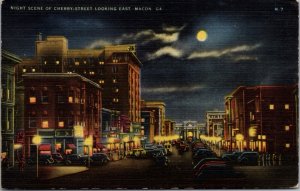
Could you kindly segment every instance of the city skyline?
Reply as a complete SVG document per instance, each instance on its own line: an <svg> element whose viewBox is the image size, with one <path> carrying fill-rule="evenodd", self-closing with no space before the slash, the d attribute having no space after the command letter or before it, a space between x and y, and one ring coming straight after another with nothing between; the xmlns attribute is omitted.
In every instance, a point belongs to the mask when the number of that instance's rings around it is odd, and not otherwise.
<svg viewBox="0 0 300 191"><path fill-rule="evenodd" d="M34 56L36 35L40 32L45 36L56 35L62 35L69 39L69 48L100 48L107 45L134 43L137 45L137 54L143 64L141 71L141 86L142 100L163 100L166 104L166 115L170 118L177 121L190 120L204 121L206 111L215 109L224 110L224 97L239 86L276 85L296 84L298 80L298 5L296 1L271 1L238 3L238 1L221 1L207 2L203 1L193 2L183 2L179 1L169 2L144 2L128 1L135 6L153 8L149 11L83 11L77 12L47 11L32 11L12 10L10 6L4 3L2 7L2 48L13 52L22 57ZM197 41L196 36L199 30L205 30L208 36L205 41ZM101 4L91 1L93 7L106 6L105 1ZM117 7L127 7L127 4L115 1ZM43 6L50 5L50 1L43 1ZM63 1L65 5L74 6L67 1ZM22 5L23 1L14 1ZM111 2L107 5L113 6ZM55 5L59 6L59 1Z"/></svg>

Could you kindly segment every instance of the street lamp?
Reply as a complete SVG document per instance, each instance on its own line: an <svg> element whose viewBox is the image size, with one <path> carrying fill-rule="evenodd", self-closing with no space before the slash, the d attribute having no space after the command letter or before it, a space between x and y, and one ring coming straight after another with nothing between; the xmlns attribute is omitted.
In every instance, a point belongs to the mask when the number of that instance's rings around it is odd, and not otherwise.
<svg viewBox="0 0 300 191"><path fill-rule="evenodd" d="M93 138L90 134L90 136L84 140L84 145L88 147L88 167L90 167L90 149L92 146L93 142Z"/></svg>
<svg viewBox="0 0 300 191"><path fill-rule="evenodd" d="M42 140L41 136L37 135L35 135L32 140L32 143L36 145L36 149L38 149L36 150L37 154L37 167L36 176L37 180L39 176L38 169L38 162L39 164L38 158L39 152L38 151L39 146L42 141Z"/></svg>
<svg viewBox="0 0 300 191"><path fill-rule="evenodd" d="M130 137L126 136L122 139L123 145L124 143L123 150L124 150L123 152L124 158L127 154L127 150L126 146L128 145L125 145L129 142L129 138Z"/></svg>

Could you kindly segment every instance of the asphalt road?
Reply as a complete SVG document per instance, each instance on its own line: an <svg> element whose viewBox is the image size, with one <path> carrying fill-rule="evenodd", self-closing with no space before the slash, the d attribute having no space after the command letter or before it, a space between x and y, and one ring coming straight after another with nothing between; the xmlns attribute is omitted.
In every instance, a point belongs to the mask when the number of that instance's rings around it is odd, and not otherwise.
<svg viewBox="0 0 300 191"><path fill-rule="evenodd" d="M239 177L229 178L214 178L203 180L196 180L193 178L191 153L189 152L180 155L176 152L169 157L171 162L168 167L159 167L150 159L128 159L112 162L105 166L92 166L89 170L56 178L45 180L40 180L30 179L30 175L18 180L12 178L7 180L5 185L10 185L9 188L34 189L184 189L207 188L217 189L226 188L234 189L241 188L291 188L297 185L298 181L298 166L236 166L235 170L239 173ZM44 167L44 173L50 172L54 174L54 167ZM66 171L71 168L62 166L55 168L60 168L60 171ZM72 170L79 167L74 166Z"/></svg>

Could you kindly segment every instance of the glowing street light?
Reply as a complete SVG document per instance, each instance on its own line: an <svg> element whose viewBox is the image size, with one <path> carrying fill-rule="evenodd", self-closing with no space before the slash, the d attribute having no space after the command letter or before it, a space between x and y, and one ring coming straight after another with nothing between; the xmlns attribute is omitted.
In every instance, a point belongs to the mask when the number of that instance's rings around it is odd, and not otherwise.
<svg viewBox="0 0 300 191"><path fill-rule="evenodd" d="M90 136L84 140L84 145L88 147L88 167L90 167L90 151L93 144L93 138L90 134Z"/></svg>
<svg viewBox="0 0 300 191"><path fill-rule="evenodd" d="M37 135L35 135L32 139L32 143L36 145L36 147L37 151L36 149L37 155L37 167L36 174L37 172L36 176L38 180L39 175L38 170L38 162L39 164L38 157L39 153L38 150L40 143L41 145L42 140L41 136Z"/></svg>
<svg viewBox="0 0 300 191"><path fill-rule="evenodd" d="M242 151L242 143L244 139L244 136L241 134L236 134L235 138L237 142L238 141L240 144L240 151Z"/></svg>

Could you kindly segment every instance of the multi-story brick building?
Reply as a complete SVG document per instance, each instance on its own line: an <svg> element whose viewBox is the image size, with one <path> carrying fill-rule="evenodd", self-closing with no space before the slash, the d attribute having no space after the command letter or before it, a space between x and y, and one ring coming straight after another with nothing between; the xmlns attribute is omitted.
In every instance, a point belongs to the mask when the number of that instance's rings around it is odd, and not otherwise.
<svg viewBox="0 0 300 191"><path fill-rule="evenodd" d="M211 137L211 136L222 137L223 137L224 131L224 124L225 112L223 111L207 111L206 114L206 121L207 135Z"/></svg>
<svg viewBox="0 0 300 191"><path fill-rule="evenodd" d="M154 136L165 136L165 122L164 124L165 118L165 106L166 106L164 102L160 101L142 101L142 111L152 111L154 112L155 124L154 132Z"/></svg>
<svg viewBox="0 0 300 191"><path fill-rule="evenodd" d="M277 153L296 153L297 149L297 133L298 129L297 124L297 102L298 104L297 86L262 86L246 87L242 86L233 91L231 94L225 97L226 118L225 123L225 129L224 129L226 145L229 150L237 149L242 150L247 149L252 150L256 150L260 152ZM241 133L240 140L236 140L236 135Z"/></svg>
<svg viewBox="0 0 300 191"><path fill-rule="evenodd" d="M32 142L33 136L38 135L42 137L42 143L39 148L39 153L49 153L53 152L66 153L76 153L81 154L87 151L84 144L84 139L91 136L93 137L93 146L95 149L101 140L101 110L102 106L101 95L101 87L94 82L78 74L58 73L29 73L23 75L24 95L24 116L25 142L26 144L25 153L27 157L36 152L36 147Z"/></svg>
<svg viewBox="0 0 300 191"><path fill-rule="evenodd" d="M33 72L51 73L56 72L77 73L99 84L103 89L103 107L113 110L120 111L122 115L127 115L132 124L133 128L140 128L140 115L141 107L140 103L141 99L140 90L140 71L142 65L136 55L135 44L107 46L102 49L68 49L68 40L62 36L48 36L45 40L39 35L36 41L36 54L34 59L29 59L24 63L18 67L19 77L22 73Z"/></svg>
<svg viewBox="0 0 300 191"><path fill-rule="evenodd" d="M174 135L175 123L175 122L169 119L165 119L165 136L169 136Z"/></svg>
<svg viewBox="0 0 300 191"><path fill-rule="evenodd" d="M142 109L141 115L142 119L141 120L141 131L142 136L146 137L146 142L153 143L154 139L155 120L155 112L150 110L148 111L143 111Z"/></svg>
<svg viewBox="0 0 300 191"><path fill-rule="evenodd" d="M13 165L15 161L16 157L16 153L14 151L14 147L15 143L22 144L22 142L15 141L15 133L17 134L19 133L15 127L15 71L14 66L18 64L22 61L19 57L9 52L2 50L1 65L1 132L2 144L1 156L7 158L9 163Z"/></svg>

